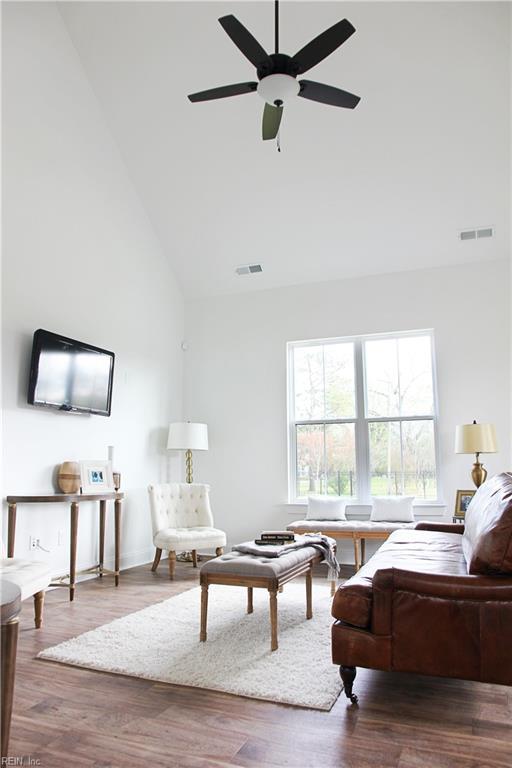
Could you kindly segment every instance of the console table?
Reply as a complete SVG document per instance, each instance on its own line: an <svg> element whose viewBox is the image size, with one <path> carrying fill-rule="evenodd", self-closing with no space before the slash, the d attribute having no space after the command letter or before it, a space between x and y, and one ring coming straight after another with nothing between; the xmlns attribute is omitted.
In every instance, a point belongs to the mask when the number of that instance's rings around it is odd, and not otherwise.
<svg viewBox="0 0 512 768"><path fill-rule="evenodd" d="M101 494L57 494L26 496L7 496L8 510L8 538L7 557L14 557L16 517L18 504L43 503L66 503L70 505L70 572L57 581L52 582L50 586L64 586L69 588L69 598L72 602L74 598L77 571L76 564L79 508L80 503L86 501L95 501L99 503L99 563L79 573L97 573L101 577L106 573L114 575L116 588L119 582L120 547L121 505L125 494L116 492ZM104 554L105 520L107 505L107 501L114 501L115 529L115 563L113 572L104 568Z"/></svg>

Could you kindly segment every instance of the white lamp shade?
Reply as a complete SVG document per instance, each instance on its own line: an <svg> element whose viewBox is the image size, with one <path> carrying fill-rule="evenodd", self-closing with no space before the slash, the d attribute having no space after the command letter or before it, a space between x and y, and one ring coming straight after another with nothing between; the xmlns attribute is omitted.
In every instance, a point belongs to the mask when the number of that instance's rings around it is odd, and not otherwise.
<svg viewBox="0 0 512 768"><path fill-rule="evenodd" d="M170 450L208 450L208 434L207 425L203 423L179 422L181 423L171 423L169 429L167 447Z"/></svg>
<svg viewBox="0 0 512 768"><path fill-rule="evenodd" d="M475 453L493 453L497 452L497 445L495 428L494 424L473 424L458 425L456 428L455 445L455 453L470 454Z"/></svg>

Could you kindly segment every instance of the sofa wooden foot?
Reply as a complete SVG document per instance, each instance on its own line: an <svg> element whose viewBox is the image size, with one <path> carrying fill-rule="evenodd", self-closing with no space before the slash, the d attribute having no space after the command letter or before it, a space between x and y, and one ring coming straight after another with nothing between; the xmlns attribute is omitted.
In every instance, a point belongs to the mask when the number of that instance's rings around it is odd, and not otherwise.
<svg viewBox="0 0 512 768"><path fill-rule="evenodd" d="M340 666L339 670L340 676L342 680L346 697L355 705L358 701L358 697L352 692L353 686L354 681L356 676L356 667Z"/></svg>

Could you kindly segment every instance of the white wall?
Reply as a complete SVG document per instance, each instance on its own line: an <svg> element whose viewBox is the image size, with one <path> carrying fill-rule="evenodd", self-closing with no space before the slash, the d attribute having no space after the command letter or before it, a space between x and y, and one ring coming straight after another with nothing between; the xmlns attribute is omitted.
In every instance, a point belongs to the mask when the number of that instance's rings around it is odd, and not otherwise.
<svg viewBox="0 0 512 768"><path fill-rule="evenodd" d="M451 517L456 489L473 487L469 475L472 457L453 455L454 425L475 419L496 423L500 453L483 457L490 473L509 467L509 378L508 261L496 261L489 264L475 264L273 290L246 295L189 300L186 305L187 352L185 382L185 411L187 418L207 421L210 431L210 452L196 455L197 478L212 484L212 504L217 525L227 530L231 543L267 528L281 527L303 513L303 507L287 507L286 341L426 328L434 328L437 362L440 411L441 481L447 509L417 510L417 516L443 515Z"/></svg>
<svg viewBox="0 0 512 768"><path fill-rule="evenodd" d="M107 129L55 4L8 3L3 5L4 64L3 143L4 181L3 304L4 494L28 494L52 492L52 469L63 460L106 458L108 445L115 445L115 465L121 472L125 498L122 534L123 566L148 561L152 551L146 485L166 477L165 428L169 420L181 417L183 304L178 287ZM42 327L115 351L116 364L111 418L56 413L26 405L27 379L33 330ZM16 555L50 560L54 574L67 570L69 513L63 504L19 507L16 547ZM97 516L91 504L82 503L80 513L78 567L86 567L97 561ZM38 536L51 554L28 552L29 534ZM112 517L107 528L107 555L112 558ZM58 547L58 531L63 531L64 543Z"/></svg>

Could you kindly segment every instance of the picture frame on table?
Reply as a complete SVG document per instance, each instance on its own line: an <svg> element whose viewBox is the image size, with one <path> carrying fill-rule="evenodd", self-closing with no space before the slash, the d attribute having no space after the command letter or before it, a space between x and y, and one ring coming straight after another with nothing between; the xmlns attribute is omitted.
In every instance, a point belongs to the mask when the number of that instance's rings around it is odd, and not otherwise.
<svg viewBox="0 0 512 768"><path fill-rule="evenodd" d="M464 518L468 507L472 499L476 492L476 489L472 489L468 490L457 490L454 517Z"/></svg>
<svg viewBox="0 0 512 768"><path fill-rule="evenodd" d="M112 464L109 460L88 460L86 461L80 461L80 468L81 490L81 494L102 494L115 491Z"/></svg>

